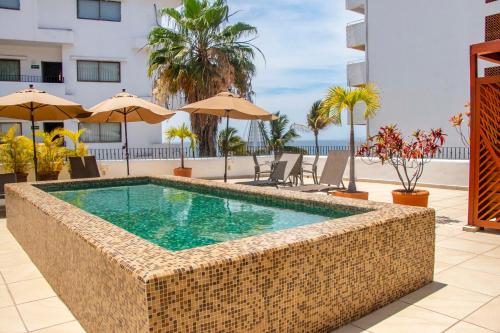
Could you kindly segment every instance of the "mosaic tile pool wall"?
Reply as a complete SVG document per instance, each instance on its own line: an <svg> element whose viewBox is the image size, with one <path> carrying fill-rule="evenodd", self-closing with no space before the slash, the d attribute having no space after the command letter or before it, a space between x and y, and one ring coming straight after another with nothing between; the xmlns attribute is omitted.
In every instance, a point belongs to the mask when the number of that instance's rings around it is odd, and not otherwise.
<svg viewBox="0 0 500 333"><path fill-rule="evenodd" d="M291 200L309 205L326 205L336 209L356 211L360 214L324 222L177 252L170 252L56 198L31 184L13 184L7 186L7 226L57 293L88 332L327 332L375 310L432 281L434 257L434 210L314 195L175 177L150 178L107 179L63 182L65 187L80 186L96 181L103 185L149 181L157 183L179 182L213 191L235 191L247 195L265 196L269 200Z"/></svg>

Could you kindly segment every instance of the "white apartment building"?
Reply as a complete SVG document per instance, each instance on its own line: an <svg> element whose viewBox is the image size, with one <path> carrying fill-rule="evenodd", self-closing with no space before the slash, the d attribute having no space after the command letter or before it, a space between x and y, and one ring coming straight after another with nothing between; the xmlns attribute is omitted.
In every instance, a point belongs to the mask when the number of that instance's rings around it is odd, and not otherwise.
<svg viewBox="0 0 500 333"><path fill-rule="evenodd" d="M469 62L469 45L485 41L485 18L500 14L500 1L492 0L346 0L346 9L359 13L361 19L347 26L347 47L360 50L360 57L364 60L347 63L347 81L349 86L358 86L368 82L374 82L380 90L382 107L376 116L368 122L368 133L374 135L379 127L388 124L397 124L405 135L411 135L415 129L427 129L441 127L448 134L446 146L462 146L459 137L449 123L449 118L456 113L466 111L464 106L470 99ZM357 123L362 123L361 119L356 119Z"/></svg>
<svg viewBox="0 0 500 333"><path fill-rule="evenodd" d="M151 97L151 81L147 75L148 51L145 47L150 29L157 24L156 9L178 6L181 0L115 0L111 1L99 0L0 0L0 95L6 95L34 84L35 88L79 103L88 108L119 92L124 88L129 92L146 99ZM37 124L39 128L48 131L60 125L75 131L79 126L88 127L83 139L92 148L121 148L124 141L123 124L80 124L73 119L63 122L45 122ZM128 129L130 147L149 147L162 142L162 124L151 125L143 123L130 123ZM0 119L0 131L4 131L14 123L21 123L18 119ZM30 123L22 122L22 134L31 135Z"/></svg>

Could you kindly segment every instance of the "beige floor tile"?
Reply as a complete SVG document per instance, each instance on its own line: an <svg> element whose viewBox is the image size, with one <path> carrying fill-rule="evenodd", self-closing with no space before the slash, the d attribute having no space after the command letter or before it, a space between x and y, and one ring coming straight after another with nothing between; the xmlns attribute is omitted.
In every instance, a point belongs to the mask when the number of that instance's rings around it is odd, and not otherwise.
<svg viewBox="0 0 500 333"><path fill-rule="evenodd" d="M453 266L452 264L447 263L439 261L435 261L434 269L434 273L436 274L440 272Z"/></svg>
<svg viewBox="0 0 500 333"><path fill-rule="evenodd" d="M437 261L453 265L455 265L470 259L477 255L476 254L468 252L452 249L441 247L441 241L436 248L435 257L436 261Z"/></svg>
<svg viewBox="0 0 500 333"><path fill-rule="evenodd" d="M481 293L492 296L496 296L500 294L500 276L456 266L445 270L435 275L435 281L438 282Z"/></svg>
<svg viewBox="0 0 500 333"><path fill-rule="evenodd" d="M56 294L44 278L39 278L37 279L29 280L8 284L8 288L9 288L16 304L19 304L51 297L55 296Z"/></svg>
<svg viewBox="0 0 500 333"><path fill-rule="evenodd" d="M435 237L436 244L437 243L446 239L450 238L449 236L439 235L436 234Z"/></svg>
<svg viewBox="0 0 500 333"><path fill-rule="evenodd" d="M14 305L11 297L6 285L0 285L0 308Z"/></svg>
<svg viewBox="0 0 500 333"><path fill-rule="evenodd" d="M500 302L500 297L498 297L493 300L476 311L466 318L465 321L494 331L496 332L500 332L500 320L499 316Z"/></svg>
<svg viewBox="0 0 500 333"><path fill-rule="evenodd" d="M356 327L352 325L346 325L336 330L329 332L332 333L370 333L369 331Z"/></svg>
<svg viewBox="0 0 500 333"><path fill-rule="evenodd" d="M15 240L11 240L1 241L0 239L0 256L6 254L10 254L16 252L23 252L22 248Z"/></svg>
<svg viewBox="0 0 500 333"><path fill-rule="evenodd" d="M486 232L465 232L465 233L458 235L457 238L465 239L475 241L497 245L497 246L500 245L500 233Z"/></svg>
<svg viewBox="0 0 500 333"><path fill-rule="evenodd" d="M490 251L485 252L484 255L493 257L498 258L500 258L500 247L498 247Z"/></svg>
<svg viewBox="0 0 500 333"><path fill-rule="evenodd" d="M0 257L0 269L17 265L31 262L30 258L24 252L20 252L16 251L16 252L1 254Z"/></svg>
<svg viewBox="0 0 500 333"><path fill-rule="evenodd" d="M439 243L439 247L449 248L452 249L464 251L479 254L494 249L496 246L492 244L485 243L456 238L450 238Z"/></svg>
<svg viewBox="0 0 500 333"><path fill-rule="evenodd" d="M446 331L446 333L493 333L493 331L465 322L460 322L455 325Z"/></svg>
<svg viewBox="0 0 500 333"><path fill-rule="evenodd" d="M15 307L11 306L12 307L8 307L0 308L0 333L20 333L27 332L18 313Z"/></svg>
<svg viewBox="0 0 500 333"><path fill-rule="evenodd" d="M19 311L27 327L31 331L73 321L75 319L64 303L56 297L50 298L22 304L18 306Z"/></svg>
<svg viewBox="0 0 500 333"><path fill-rule="evenodd" d="M49 327L47 328L35 331L37 333L85 333L85 331L80 324L76 321L72 321L72 322L67 323Z"/></svg>
<svg viewBox="0 0 500 333"><path fill-rule="evenodd" d="M468 315L492 299L492 297L490 296L475 292L444 284L434 282L402 298L401 301L411 304L436 312L455 318L461 319Z"/></svg>
<svg viewBox="0 0 500 333"><path fill-rule="evenodd" d="M460 264L459 267L462 267L498 275L500 275L500 258L497 258L483 255L479 255L475 257Z"/></svg>
<svg viewBox="0 0 500 333"><path fill-rule="evenodd" d="M8 267L0 270L5 279L7 283L10 283L22 281L39 278L43 277L42 275L33 263L27 263L19 265Z"/></svg>
<svg viewBox="0 0 500 333"><path fill-rule="evenodd" d="M450 225L445 225L437 224L436 227L436 235L440 235L448 237L453 237L463 233L462 226L460 225L454 225L456 226Z"/></svg>
<svg viewBox="0 0 500 333"><path fill-rule="evenodd" d="M458 321L456 319L415 306L409 305L399 301L395 302L360 319L354 322L355 326L360 327L374 333L420 333L424 332L429 333L440 333Z"/></svg>

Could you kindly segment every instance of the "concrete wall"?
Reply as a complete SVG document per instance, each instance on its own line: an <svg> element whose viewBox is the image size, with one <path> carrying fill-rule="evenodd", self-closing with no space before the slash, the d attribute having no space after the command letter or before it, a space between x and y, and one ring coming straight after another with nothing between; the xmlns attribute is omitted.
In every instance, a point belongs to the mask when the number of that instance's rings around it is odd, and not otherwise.
<svg viewBox="0 0 500 333"><path fill-rule="evenodd" d="M375 133L380 126L393 123L400 126L404 134L409 135L415 130L442 127L447 135L447 146L462 146L458 136L448 122L449 118L456 113L465 111L464 104L469 101L469 45L484 41L484 18L488 15L500 12L500 1L495 1L485 5L485 0L422 0L416 1L368 0L367 9L368 43L367 47L368 69L368 80L376 83L381 91L382 107L375 118L370 121L370 133Z"/></svg>

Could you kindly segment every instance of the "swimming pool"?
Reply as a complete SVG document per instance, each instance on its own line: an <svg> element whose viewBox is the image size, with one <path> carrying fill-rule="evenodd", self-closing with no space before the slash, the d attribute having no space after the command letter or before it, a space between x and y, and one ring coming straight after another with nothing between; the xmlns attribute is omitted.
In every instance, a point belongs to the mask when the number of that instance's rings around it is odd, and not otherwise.
<svg viewBox="0 0 500 333"><path fill-rule="evenodd" d="M112 223L140 237L167 249L173 251L188 249L295 227L352 215L354 213L316 206L298 206L293 209L285 202L266 203L256 198L239 197L225 193L214 195L190 189L154 184L131 185L49 192L54 196Z"/></svg>

